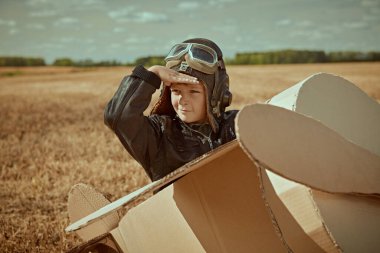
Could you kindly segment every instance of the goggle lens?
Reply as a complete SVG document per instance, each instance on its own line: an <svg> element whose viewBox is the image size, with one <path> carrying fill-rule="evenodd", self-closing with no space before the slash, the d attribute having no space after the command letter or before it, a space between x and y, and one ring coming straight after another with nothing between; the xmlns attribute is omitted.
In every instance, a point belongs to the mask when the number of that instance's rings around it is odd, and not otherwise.
<svg viewBox="0 0 380 253"><path fill-rule="evenodd" d="M180 54L184 51L186 50L187 46L188 45L179 44L179 45L172 48L168 55L168 57L173 56L179 55Z"/></svg>
<svg viewBox="0 0 380 253"><path fill-rule="evenodd" d="M195 58L202 61L213 64L214 63L216 62L216 56L214 55L209 51L199 47L192 47L191 50L193 58Z"/></svg>

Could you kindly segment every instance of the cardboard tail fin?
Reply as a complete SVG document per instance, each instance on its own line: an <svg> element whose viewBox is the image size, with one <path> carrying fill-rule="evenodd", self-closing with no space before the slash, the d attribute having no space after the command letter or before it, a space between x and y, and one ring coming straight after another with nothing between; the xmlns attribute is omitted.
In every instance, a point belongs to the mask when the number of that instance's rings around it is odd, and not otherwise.
<svg viewBox="0 0 380 253"><path fill-rule="evenodd" d="M68 211L71 224L72 223L92 213L102 207L110 203L110 201L102 194L97 191L93 188L85 184L75 184L71 189L69 193L68 200ZM113 212L107 216L93 223L88 226L77 231L77 233L84 241L88 241L98 236L106 233L117 227L120 219L117 212Z"/></svg>

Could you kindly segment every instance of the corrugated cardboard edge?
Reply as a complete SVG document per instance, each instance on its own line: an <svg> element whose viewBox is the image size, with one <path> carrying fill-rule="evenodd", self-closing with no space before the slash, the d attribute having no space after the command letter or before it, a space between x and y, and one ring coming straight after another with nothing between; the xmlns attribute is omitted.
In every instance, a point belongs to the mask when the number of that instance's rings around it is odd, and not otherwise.
<svg viewBox="0 0 380 253"><path fill-rule="evenodd" d="M344 252L379 252L380 250L379 237L380 229L380 203L379 198L371 196L359 196L343 194L330 194L315 190L312 190L314 200L318 207L320 213L332 234Z"/></svg>
<svg viewBox="0 0 380 253"><path fill-rule="evenodd" d="M310 194L310 188L294 182L297 186L291 193L291 202L284 201L283 195L277 193L274 181L272 181L269 175L270 171L258 163L256 168L259 168L259 176L260 182L263 188L264 193L263 197L270 204L268 205L275 218L279 211L276 207L276 203L269 201L268 195L271 189L292 216L293 218L303 230L305 234L309 236L324 252L331 253L336 253L343 252L339 246L325 224ZM288 244L291 242L291 237L289 234L292 234L292 228L282 225L285 234L288 233L289 239L285 236L285 240L289 240ZM294 212L294 207L301 207L297 204L297 200L301 200L298 198L301 197L302 204L302 208L296 212ZM301 214L303 219L309 221L304 225L299 219ZM306 205L312 206L312 211L305 210ZM307 223L314 221L314 227ZM319 223L316 230L315 228L315 222ZM306 191L306 198L302 197ZM296 252L303 252L301 249ZM284 217L278 217L284 220Z"/></svg>
<svg viewBox="0 0 380 253"><path fill-rule="evenodd" d="M266 200L265 189L263 185L261 174L261 169L260 165L257 160L255 160L252 156L240 142L239 140L238 142L240 147L243 151L251 160L255 165L257 169L257 175L259 179L260 185L261 195L263 199L270 218L275 231L279 237L280 240L288 252L291 253L293 252L291 248L288 244L284 237L281 229L267 199Z"/></svg>
<svg viewBox="0 0 380 253"><path fill-rule="evenodd" d="M271 207L270 201L268 199L266 195L266 190L264 186L262 175L263 171L267 170L266 166L252 156L251 152L239 141L239 145L246 154L254 163L258 169L257 174L259 178L261 191L262 191L262 198L263 198L274 228L282 243L287 248L288 252L293 252L286 239L283 232L284 228L282 230L277 219L274 211ZM327 243L332 246L328 247L334 249L331 251L326 251L326 247L323 247L318 239L313 236L309 234L304 230L305 234L308 234L311 239L328 253L334 253L338 252L338 253L342 252L339 246L336 242L334 238L325 225L323 220L321 216L320 217L319 213L315 213L318 217L323 225L326 233L321 236L331 243ZM287 209L287 205L283 201L279 195L278 197L283 203ZM307 199L313 204L311 205L316 206L312 199ZM301 228L304 229L304 227L296 220ZM289 214L294 214L289 210L288 208ZM272 185L273 189L274 191L274 187ZM236 138L239 140L239 137ZM285 231L288 232L290 231Z"/></svg>
<svg viewBox="0 0 380 253"><path fill-rule="evenodd" d="M310 193L311 189L305 186L286 179L273 173L269 170L265 169L262 166L261 170L266 172L267 177L272 185L277 195L288 210L304 231L307 234L322 248L327 252L337 252L338 246L334 237L330 232L330 236L326 236L326 225L324 222L323 217L320 213Z"/></svg>
<svg viewBox="0 0 380 253"><path fill-rule="evenodd" d="M127 205L132 203L138 199L159 189L173 182L177 179L199 168L209 161L209 159L215 159L216 157L224 154L233 148L237 145L237 141L235 140L215 149L184 165L161 179L153 182L105 206L94 212L71 224L64 230L67 232L72 232L87 226L92 223L113 212Z"/></svg>
<svg viewBox="0 0 380 253"><path fill-rule="evenodd" d="M305 187L308 191L309 192L310 202L313 206L315 211L316 216L319 218L323 228L327 234L331 241L333 245L339 252L343 252L342 248L340 247L335 238L329 229L321 214L319 209L317 205L315 199L314 201L313 192L311 188ZM313 234L312 237L314 236ZM321 233L320 231L319 233Z"/></svg>

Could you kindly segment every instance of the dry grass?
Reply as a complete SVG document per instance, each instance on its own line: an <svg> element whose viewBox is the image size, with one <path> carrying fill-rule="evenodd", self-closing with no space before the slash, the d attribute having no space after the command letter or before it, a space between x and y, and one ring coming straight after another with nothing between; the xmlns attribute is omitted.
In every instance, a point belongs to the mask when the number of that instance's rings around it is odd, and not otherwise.
<svg viewBox="0 0 380 253"><path fill-rule="evenodd" d="M131 69L122 67L89 69L61 68L0 68L0 95L1 99L0 110L1 115L0 132L0 162L1 166L0 177L1 182L0 189L1 198L0 209L0 252L63 252L80 241L75 235L65 235L64 229L68 224L66 206L67 194L71 186L79 182L90 184L102 192L110 194L114 200L146 184L148 180L141 168L124 150L118 140L103 124L103 109L107 101L111 98L124 74L130 73ZM340 75L354 83L376 100L380 102L380 63L339 64L277 65L259 66L230 66L229 70L234 100L232 108L241 108L244 104L264 101L275 94L316 72L328 72Z"/></svg>

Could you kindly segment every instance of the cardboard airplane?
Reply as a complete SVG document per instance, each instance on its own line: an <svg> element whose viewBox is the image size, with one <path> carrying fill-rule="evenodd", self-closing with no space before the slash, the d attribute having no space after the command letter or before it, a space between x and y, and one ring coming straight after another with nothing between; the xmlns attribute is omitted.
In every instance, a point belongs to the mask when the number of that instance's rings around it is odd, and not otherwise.
<svg viewBox="0 0 380 253"><path fill-rule="evenodd" d="M111 203L100 197L89 202L85 195L98 195L84 186L74 187L69 198L69 213L72 224L66 228L66 232L75 231L87 242L97 235L108 233L116 245L115 250L126 253L157 252L380 252L380 105L351 83L341 77L319 72L275 96L264 104L249 105L241 110L236 120L237 139L183 166L171 174ZM119 220L116 210L135 201L141 196L159 189L165 185L169 186L132 208Z"/></svg>

